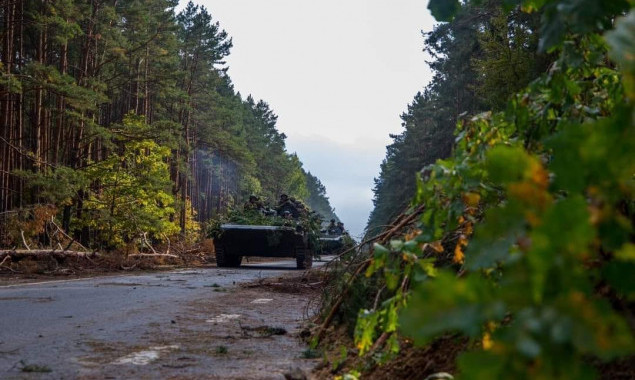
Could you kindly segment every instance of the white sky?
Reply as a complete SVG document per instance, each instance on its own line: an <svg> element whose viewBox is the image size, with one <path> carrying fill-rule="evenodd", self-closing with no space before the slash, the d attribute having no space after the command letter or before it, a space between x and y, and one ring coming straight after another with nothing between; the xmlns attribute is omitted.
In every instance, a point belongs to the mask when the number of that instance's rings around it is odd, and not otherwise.
<svg viewBox="0 0 635 380"><path fill-rule="evenodd" d="M434 22L427 9L427 0L195 0L196 4L204 5L212 16L233 39L234 46L227 60L230 75L237 91L245 97L250 93L254 98L266 100L278 116L278 129L286 134L288 152L297 152L306 170L317 176L325 186L332 205L353 236L358 237L362 234L372 207L373 178L379 176L379 166L385 155L385 146L390 143L389 133L400 133L402 129L399 115L404 112L416 93L424 88L432 76L425 62L421 30L430 31Z"/></svg>

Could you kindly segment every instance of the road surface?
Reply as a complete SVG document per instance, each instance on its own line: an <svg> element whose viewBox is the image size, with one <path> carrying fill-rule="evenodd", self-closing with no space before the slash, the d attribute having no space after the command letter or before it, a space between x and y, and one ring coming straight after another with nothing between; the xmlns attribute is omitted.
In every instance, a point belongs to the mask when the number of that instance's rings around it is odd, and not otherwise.
<svg viewBox="0 0 635 380"><path fill-rule="evenodd" d="M303 325L309 295L290 292L273 292L255 287L244 288L237 285L262 279L290 275L300 276L303 272L296 270L294 261L281 261L273 263L249 264L237 269L205 268L136 275L123 275L0 286L0 378L175 378L283 378L282 374L296 367L306 371L315 365L315 361L301 358L306 346L296 337Z"/></svg>

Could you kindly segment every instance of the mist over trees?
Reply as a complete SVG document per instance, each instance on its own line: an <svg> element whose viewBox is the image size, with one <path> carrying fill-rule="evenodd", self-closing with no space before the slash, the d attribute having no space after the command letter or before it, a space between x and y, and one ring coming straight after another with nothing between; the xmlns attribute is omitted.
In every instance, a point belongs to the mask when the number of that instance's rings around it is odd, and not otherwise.
<svg viewBox="0 0 635 380"><path fill-rule="evenodd" d="M276 114L265 101L245 98L234 90L224 60L230 53L232 40L206 8L188 3L181 13L175 14L176 0L96 0L87 2L71 0L14 0L0 2L0 124L0 214L3 222L0 228L0 244L9 245L15 241L9 227L21 220L55 217L68 233L86 245L108 248L119 247L144 232L159 240L175 234L194 234L203 222L243 202L252 192L274 202L282 191L297 196L329 216L333 215L324 188L317 178L305 172L298 157L286 151L284 134L276 129ZM28 238L38 238L38 231L25 231Z"/></svg>

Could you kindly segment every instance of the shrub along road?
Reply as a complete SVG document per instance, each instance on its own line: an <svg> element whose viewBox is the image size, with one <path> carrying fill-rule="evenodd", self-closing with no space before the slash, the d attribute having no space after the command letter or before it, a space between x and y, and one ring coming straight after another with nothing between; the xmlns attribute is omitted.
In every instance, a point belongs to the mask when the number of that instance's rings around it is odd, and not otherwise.
<svg viewBox="0 0 635 380"><path fill-rule="evenodd" d="M28 372L39 372L46 378L118 378L141 377L218 378L282 378L283 374L296 368L308 372L317 362L301 358L306 347L298 337L304 323L309 301L317 297L318 291L306 277L306 272L294 270L295 262L280 261L273 263L249 264L238 269L209 268L135 275L115 276L0 286L0 378L20 377ZM259 284L275 283L291 285L278 288Z"/></svg>

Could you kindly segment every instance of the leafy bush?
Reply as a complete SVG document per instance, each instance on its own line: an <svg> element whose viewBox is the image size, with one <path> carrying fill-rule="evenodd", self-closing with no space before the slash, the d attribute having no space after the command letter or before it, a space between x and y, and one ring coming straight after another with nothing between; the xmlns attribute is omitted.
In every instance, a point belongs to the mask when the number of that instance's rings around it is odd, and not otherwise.
<svg viewBox="0 0 635 380"><path fill-rule="evenodd" d="M366 276L381 276L391 294L376 310L360 310L355 337L361 354L368 352L380 332L397 336L398 331L422 345L446 333L460 333L473 339L473 349L461 355L458 360L461 378L478 379L509 378L545 378L576 379L595 378L589 357L604 361L635 353L632 319L635 284L631 279L635 266L634 224L635 220L635 108L631 102L635 95L635 10L618 19L614 30L601 37L599 33L611 26L609 21L625 9L626 2L607 3L589 0L539 2L528 0L521 2L526 10L544 9L541 46L560 53L560 57L548 72L511 100L505 112L482 114L458 124L456 147L452 157L427 167L419 180L414 205L426 204L417 232L383 246L376 245ZM440 250L451 242L454 269L435 267L429 249ZM456 9L432 0L430 7L447 20ZM388 351L398 350L398 339L388 339ZM620 71L607 59L608 55L618 64ZM576 32L563 38L565 31Z"/></svg>
<svg viewBox="0 0 635 380"><path fill-rule="evenodd" d="M180 231L176 222L170 220L175 213L175 199L171 192L171 185L169 167L165 160L171 155L170 149L149 139L135 139L123 142L119 149L104 160L88 166L86 176L90 181L101 185L101 192L91 192L85 201L83 219L79 222L82 227L88 227L102 238L98 239L114 246L120 246L144 233L148 233L155 238L161 240ZM142 118L129 115L124 121L123 130L138 133L149 128Z"/></svg>

